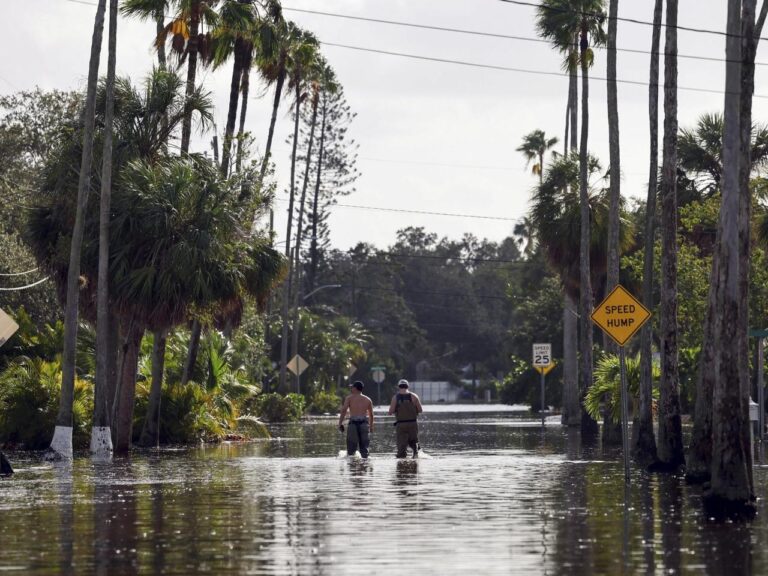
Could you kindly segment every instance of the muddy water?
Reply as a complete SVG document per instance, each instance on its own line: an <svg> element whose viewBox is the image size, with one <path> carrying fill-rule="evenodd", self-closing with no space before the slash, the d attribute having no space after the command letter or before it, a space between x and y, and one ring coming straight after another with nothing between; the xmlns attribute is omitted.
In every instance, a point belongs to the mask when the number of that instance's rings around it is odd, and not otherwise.
<svg viewBox="0 0 768 576"><path fill-rule="evenodd" d="M384 421L373 434L373 457L367 462L337 457L343 440L330 419L273 429L273 441L148 453L102 465L82 456L69 466L44 464L34 455L13 455L18 474L0 481L0 573L41 574L320 574L335 575L384 574L728 574L768 574L768 524L762 499L757 520L752 526L714 525L702 517L699 493L676 478L651 476L634 470L630 488L626 490L619 455L586 445L551 421L543 433L537 422L514 414L454 413L433 413L422 426L422 444L432 459L395 461L392 426ZM759 495L764 496L768 474L762 467L755 472Z"/></svg>

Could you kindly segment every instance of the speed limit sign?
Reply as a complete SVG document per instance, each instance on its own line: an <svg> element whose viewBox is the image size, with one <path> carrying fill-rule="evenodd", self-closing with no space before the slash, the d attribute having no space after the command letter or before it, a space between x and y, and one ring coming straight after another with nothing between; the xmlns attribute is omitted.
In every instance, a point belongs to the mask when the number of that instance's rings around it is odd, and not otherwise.
<svg viewBox="0 0 768 576"><path fill-rule="evenodd" d="M550 365L552 361L551 348L551 343L535 343L533 346L533 367L546 367Z"/></svg>

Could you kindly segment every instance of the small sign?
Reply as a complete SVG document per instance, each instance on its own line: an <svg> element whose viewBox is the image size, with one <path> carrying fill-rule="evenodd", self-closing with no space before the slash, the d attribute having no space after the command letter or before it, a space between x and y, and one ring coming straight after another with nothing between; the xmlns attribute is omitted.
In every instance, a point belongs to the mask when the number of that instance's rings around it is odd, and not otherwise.
<svg viewBox="0 0 768 576"><path fill-rule="evenodd" d="M556 365L553 361L549 365L545 366L535 366L534 369L541 374L546 376L546 375L554 369Z"/></svg>
<svg viewBox="0 0 768 576"><path fill-rule="evenodd" d="M300 375L306 370L309 365L301 356L297 354L288 362L287 367L292 373L296 375Z"/></svg>
<svg viewBox="0 0 768 576"><path fill-rule="evenodd" d="M543 367L548 366L551 362L551 343L535 343L533 346L533 367Z"/></svg>
<svg viewBox="0 0 768 576"><path fill-rule="evenodd" d="M611 293L600 303L591 316L592 320L615 341L618 345L623 347L626 343L645 323L652 316L648 309L622 286L617 285Z"/></svg>
<svg viewBox="0 0 768 576"><path fill-rule="evenodd" d="M19 328L18 324L0 308L0 346L4 345L13 335Z"/></svg>
<svg viewBox="0 0 768 576"><path fill-rule="evenodd" d="M355 374L355 373L358 369L358 368L355 364L351 363L348 367L347 375L350 377Z"/></svg>
<svg viewBox="0 0 768 576"><path fill-rule="evenodd" d="M378 366L373 366L370 368L371 372L378 371L382 371L386 372L386 367L381 365L376 365Z"/></svg>
<svg viewBox="0 0 768 576"><path fill-rule="evenodd" d="M384 381L385 377L385 372L382 370L374 370L372 373L372 379L378 384L379 384Z"/></svg>

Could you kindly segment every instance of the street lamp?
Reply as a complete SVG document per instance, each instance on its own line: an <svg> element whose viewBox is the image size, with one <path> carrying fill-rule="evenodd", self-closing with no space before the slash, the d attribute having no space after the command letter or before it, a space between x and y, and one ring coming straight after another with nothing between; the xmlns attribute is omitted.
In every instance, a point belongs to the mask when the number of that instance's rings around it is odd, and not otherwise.
<svg viewBox="0 0 768 576"><path fill-rule="evenodd" d="M321 291L327 289L341 288L344 286L340 284L325 284L327 285L322 285L316 288L301 298L302 303L308 299L308 298ZM293 327L296 334L296 355L298 355L299 347L299 340L300 318L297 312L297 319L296 326ZM298 363L297 361L296 382L297 393L301 394L300 381L300 374L298 368Z"/></svg>

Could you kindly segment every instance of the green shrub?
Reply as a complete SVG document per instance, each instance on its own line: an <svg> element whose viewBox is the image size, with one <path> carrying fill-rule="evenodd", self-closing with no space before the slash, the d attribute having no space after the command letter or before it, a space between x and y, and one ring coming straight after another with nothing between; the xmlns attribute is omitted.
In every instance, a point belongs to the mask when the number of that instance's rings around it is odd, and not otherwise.
<svg viewBox="0 0 768 576"><path fill-rule="evenodd" d="M621 421L620 367L619 358L614 355L605 355L597 361L594 373L595 381L588 391L584 401L585 409L594 420L601 420L601 409L604 403L611 415L613 421L617 423ZM640 379L640 360L639 356L626 358L626 371L630 402L630 406L638 406ZM655 362L652 366L652 376L654 383L652 394L654 407L659 396L658 382L660 375L660 366Z"/></svg>
<svg viewBox="0 0 768 576"><path fill-rule="evenodd" d="M49 446L55 426L59 403L61 384L61 365L58 359L50 362L37 358L22 357L13 359L0 374L0 442L8 442L30 450L44 449ZM88 382L77 378L75 384L73 410L73 448L84 448L88 446L93 408L92 388Z"/></svg>
<svg viewBox="0 0 768 576"><path fill-rule="evenodd" d="M271 422L290 422L299 420L304 414L306 401L303 395L292 393L285 396L278 393L267 393L257 397L255 403L255 408L259 416Z"/></svg>
<svg viewBox="0 0 768 576"><path fill-rule="evenodd" d="M309 412L312 414L319 414L336 413L340 410L341 400L337 394L331 392L319 391L312 398L309 407Z"/></svg>

